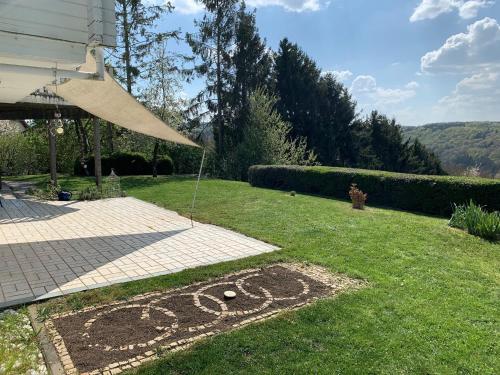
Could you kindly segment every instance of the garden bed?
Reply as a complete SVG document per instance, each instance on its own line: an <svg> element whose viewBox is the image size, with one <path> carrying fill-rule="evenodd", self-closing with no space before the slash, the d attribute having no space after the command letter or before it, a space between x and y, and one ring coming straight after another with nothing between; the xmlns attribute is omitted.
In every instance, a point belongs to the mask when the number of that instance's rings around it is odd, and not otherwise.
<svg viewBox="0 0 500 375"><path fill-rule="evenodd" d="M307 304L316 299L337 294L348 289L361 287L362 282L342 276L335 276L318 267L283 264L259 269L250 269L207 282L193 284L183 288L138 296L126 302L118 302L53 316L45 323L67 373L76 372L98 374L113 370L113 374L132 368L155 358L164 351L177 350L203 338L267 318L283 310L294 309ZM236 298L229 300L224 298L224 291L236 292Z"/></svg>

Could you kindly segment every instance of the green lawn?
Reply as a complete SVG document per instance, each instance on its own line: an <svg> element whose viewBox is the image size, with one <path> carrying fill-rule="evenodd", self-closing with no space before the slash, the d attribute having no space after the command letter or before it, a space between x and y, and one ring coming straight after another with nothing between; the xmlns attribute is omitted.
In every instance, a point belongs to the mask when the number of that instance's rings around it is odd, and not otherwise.
<svg viewBox="0 0 500 375"><path fill-rule="evenodd" d="M220 225L281 246L283 250L276 253L139 282L83 293L48 303L45 308L76 308L99 301L122 298L149 290L184 284L238 269L281 260L308 262L324 266L333 271L368 280L370 287L332 299L322 301L298 311L233 332L220 335L195 345L192 349L176 353L139 370L137 374L413 374L500 374L499 317L500 246L448 227L446 219L370 207L364 211L353 211L348 202L301 195L293 197L283 192L253 188L244 183L215 180L202 180L195 219ZM190 179L130 177L122 179L122 185L129 195L187 214L194 185ZM78 179L63 180L60 185L75 189L82 184L91 182Z"/></svg>

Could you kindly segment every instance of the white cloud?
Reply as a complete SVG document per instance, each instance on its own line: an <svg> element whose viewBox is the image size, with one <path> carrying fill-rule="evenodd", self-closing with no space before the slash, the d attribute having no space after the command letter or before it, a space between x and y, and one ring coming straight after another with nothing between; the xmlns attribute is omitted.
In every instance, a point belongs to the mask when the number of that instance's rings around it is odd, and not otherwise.
<svg viewBox="0 0 500 375"><path fill-rule="evenodd" d="M373 92L376 88L377 85L376 80L373 76L367 75L358 75L354 80L351 86L351 91L355 93L364 93Z"/></svg>
<svg viewBox="0 0 500 375"><path fill-rule="evenodd" d="M194 14L203 11L204 7L202 4L195 0L173 0L172 3L175 7L175 11L180 13L183 14Z"/></svg>
<svg viewBox="0 0 500 375"><path fill-rule="evenodd" d="M378 86L375 77L368 75L360 75L355 78L351 86L351 92L360 102L382 108L387 105L391 105L401 103L415 96L416 94L415 90L407 88L403 89L395 88L396 89L389 88L385 88Z"/></svg>
<svg viewBox="0 0 500 375"><path fill-rule="evenodd" d="M496 20L488 17L468 26L467 32L454 35L448 38L444 44L438 49L427 53L421 59L421 67L422 71L431 73L442 72L473 72L483 68L489 68L500 65L500 26Z"/></svg>
<svg viewBox="0 0 500 375"><path fill-rule="evenodd" d="M500 71L486 71L472 75L462 80L457 84L455 90L449 95L442 98L434 108L434 112L438 114L446 120L454 120L458 119L465 121L498 120L500 117Z"/></svg>
<svg viewBox="0 0 500 375"><path fill-rule="evenodd" d="M321 74L324 74L322 75L331 74L336 77L339 81L344 82L349 80L353 75L353 74L351 71L347 70L340 71L334 70L332 71L325 71Z"/></svg>
<svg viewBox="0 0 500 375"><path fill-rule="evenodd" d="M495 0L422 0L420 4L415 9L410 19L411 22L415 22L430 19L434 19L443 14L458 11L460 17L464 19L468 19L477 17L478 13L481 8L489 7L495 4Z"/></svg>
<svg viewBox="0 0 500 375"><path fill-rule="evenodd" d="M485 18L469 25L466 32L450 36L439 49L429 52L421 58L421 71L425 73L440 74L456 74L462 76L452 92L438 101L431 111L433 121L450 121L499 120L500 112L500 24L494 18Z"/></svg>
<svg viewBox="0 0 500 375"><path fill-rule="evenodd" d="M319 0L248 0L247 4L252 7L278 6L283 8L288 11L294 12L317 11L329 5L331 1ZM175 10L183 14L194 14L203 11L204 7L196 0L173 0L172 3L175 7Z"/></svg>
<svg viewBox="0 0 500 375"><path fill-rule="evenodd" d="M405 86L405 88L412 90L414 90L420 87L419 83L415 81L412 81L408 83Z"/></svg>
<svg viewBox="0 0 500 375"><path fill-rule="evenodd" d="M259 7L270 6L279 6L283 7L287 11L299 12L308 11L318 11L324 7L328 7L331 1L313 0L249 0L248 3L251 6Z"/></svg>
<svg viewBox="0 0 500 375"><path fill-rule="evenodd" d="M483 8L489 7L495 4L495 1L483 0L471 0L466 2L460 6L459 10L459 14L461 18L465 19L469 19L477 17L479 10Z"/></svg>

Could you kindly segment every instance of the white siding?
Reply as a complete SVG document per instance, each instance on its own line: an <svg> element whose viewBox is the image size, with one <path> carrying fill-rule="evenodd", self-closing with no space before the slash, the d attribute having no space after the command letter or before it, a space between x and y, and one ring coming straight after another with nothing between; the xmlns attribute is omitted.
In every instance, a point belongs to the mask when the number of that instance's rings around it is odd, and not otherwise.
<svg viewBox="0 0 500 375"><path fill-rule="evenodd" d="M63 70L75 70L86 62L86 55L89 46L96 46L113 47L116 43L114 0L0 0L0 103L13 103L21 100L37 89L41 88L50 83L53 79L45 74L29 74L25 72L14 72L6 68L2 71L2 64L51 68L57 68Z"/></svg>
<svg viewBox="0 0 500 375"><path fill-rule="evenodd" d="M114 0L0 0L0 31L35 36L76 43L87 44L91 41L97 41L106 46L114 47L116 32L115 27Z"/></svg>

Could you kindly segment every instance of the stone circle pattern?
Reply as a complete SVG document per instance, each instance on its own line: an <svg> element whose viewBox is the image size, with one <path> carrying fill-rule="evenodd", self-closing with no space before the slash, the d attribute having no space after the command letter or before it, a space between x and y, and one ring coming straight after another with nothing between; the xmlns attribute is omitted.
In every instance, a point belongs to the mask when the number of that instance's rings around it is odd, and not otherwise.
<svg viewBox="0 0 500 375"><path fill-rule="evenodd" d="M108 375L121 373L158 357L162 352L182 349L198 340L254 322L268 318L283 310L294 309L310 303L315 299L330 296L346 290L362 286L362 282L337 275L333 275L320 267L291 264L280 264L258 269L252 269L228 275L222 278L177 289L140 295L129 300L84 309L79 311L53 315L45 324L67 374ZM228 290L235 292L237 298L225 300L223 293Z"/></svg>

